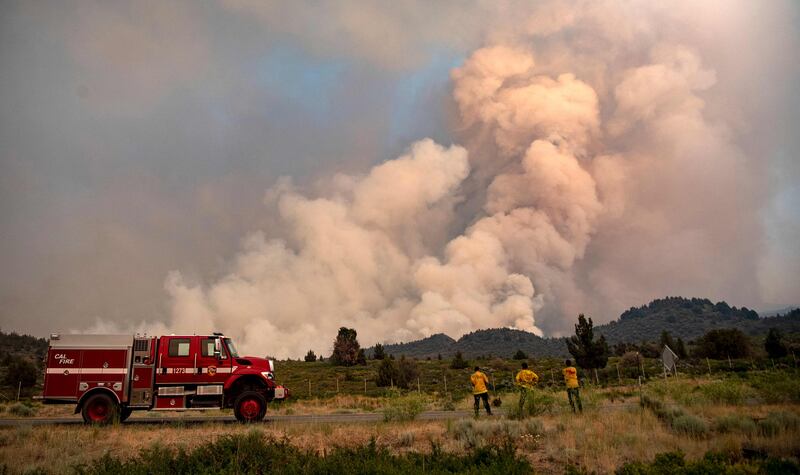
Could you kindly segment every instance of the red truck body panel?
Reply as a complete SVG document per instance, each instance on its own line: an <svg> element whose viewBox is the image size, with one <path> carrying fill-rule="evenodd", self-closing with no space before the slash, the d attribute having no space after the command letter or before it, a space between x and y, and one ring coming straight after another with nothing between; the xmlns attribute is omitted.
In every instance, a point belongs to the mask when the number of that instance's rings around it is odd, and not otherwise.
<svg viewBox="0 0 800 475"><path fill-rule="evenodd" d="M230 340L220 334L208 335L146 337L130 335L55 335L51 338L42 400L47 403L76 403L76 413L89 395L99 392L112 396L121 407L133 409L172 410L231 407L232 400L244 385L237 385L237 381L245 381L248 388L255 383L261 386L268 400L288 397L287 389L276 385L273 379L274 364L267 359L250 357L241 358L229 349Z"/></svg>

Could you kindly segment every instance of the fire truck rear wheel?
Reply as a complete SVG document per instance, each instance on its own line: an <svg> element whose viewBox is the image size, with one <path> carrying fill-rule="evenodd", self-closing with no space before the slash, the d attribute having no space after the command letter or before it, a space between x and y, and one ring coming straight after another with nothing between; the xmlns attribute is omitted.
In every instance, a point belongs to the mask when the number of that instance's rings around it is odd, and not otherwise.
<svg viewBox="0 0 800 475"><path fill-rule="evenodd" d="M244 423L257 422L263 420L266 413L267 402L264 396L260 392L254 391L243 391L236 399L234 405L234 413L238 421Z"/></svg>
<svg viewBox="0 0 800 475"><path fill-rule="evenodd" d="M98 393L89 397L83 405L82 412L83 419L86 423L102 425L112 423L119 413L119 405L108 395L104 393Z"/></svg>

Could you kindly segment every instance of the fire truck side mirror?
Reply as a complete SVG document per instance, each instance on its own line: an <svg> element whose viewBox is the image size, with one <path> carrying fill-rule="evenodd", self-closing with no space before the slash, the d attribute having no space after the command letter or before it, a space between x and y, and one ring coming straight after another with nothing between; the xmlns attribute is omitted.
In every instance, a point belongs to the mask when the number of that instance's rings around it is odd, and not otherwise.
<svg viewBox="0 0 800 475"><path fill-rule="evenodd" d="M213 341L215 342L214 356L217 360L222 359L221 344L221 342L219 338L217 338Z"/></svg>

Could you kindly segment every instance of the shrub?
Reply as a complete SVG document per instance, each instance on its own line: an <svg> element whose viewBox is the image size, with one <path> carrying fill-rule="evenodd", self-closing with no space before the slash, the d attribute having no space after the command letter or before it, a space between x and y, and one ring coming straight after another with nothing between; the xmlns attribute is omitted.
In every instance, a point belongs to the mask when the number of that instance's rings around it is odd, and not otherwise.
<svg viewBox="0 0 800 475"><path fill-rule="evenodd" d="M770 412L765 419L759 421L758 426L761 432L766 436L775 436L786 431L797 431L800 427L800 417L794 413L788 412Z"/></svg>
<svg viewBox="0 0 800 475"><path fill-rule="evenodd" d="M750 356L750 342L748 338L741 330L734 328L726 328L722 329L714 329L709 331L696 341L695 357L705 357L717 359L734 358L740 358Z"/></svg>
<svg viewBox="0 0 800 475"><path fill-rule="evenodd" d="M27 358L14 356L10 356L6 370L6 374L4 379L6 384L15 388L20 384L24 388L34 387L38 373L36 366Z"/></svg>
<svg viewBox="0 0 800 475"><path fill-rule="evenodd" d="M453 369L463 369L468 367L469 365L468 361L465 360L461 352L457 351L452 362L451 361L450 368Z"/></svg>
<svg viewBox="0 0 800 475"><path fill-rule="evenodd" d="M291 446L288 442L265 438L258 431L242 435L228 435L190 451L182 449L172 451L158 445L142 450L137 457L123 459L107 454L92 462L74 467L75 472L92 475L125 473L134 475L156 473L184 474L201 473L240 474L273 473L292 474L326 473L414 474L423 473L471 473L524 474L531 473L532 469L526 460L517 456L511 446L498 447L492 446L483 447L465 455L446 453L434 445L430 454L412 452L394 456L385 448L378 447L374 440L364 446L353 448L335 447L320 454L313 451L305 451Z"/></svg>
<svg viewBox="0 0 800 475"><path fill-rule="evenodd" d="M714 427L717 432L724 433L736 432L748 435L752 435L756 432L757 428L756 424L752 418L735 414L730 415L720 417L715 420Z"/></svg>
<svg viewBox="0 0 800 475"><path fill-rule="evenodd" d="M407 421L414 420L418 415L424 411L425 407L425 402L422 397L416 394L412 394L389 399L383 411L385 422L394 421Z"/></svg>
<svg viewBox="0 0 800 475"><path fill-rule="evenodd" d="M686 474L747 474L754 473L779 474L800 473L800 465L790 460L770 458L760 460L741 462L728 455L708 452L701 460L685 462L683 453L678 451L658 454L652 463L639 462L627 463L617 470L617 475L647 475Z"/></svg>
<svg viewBox="0 0 800 475"><path fill-rule="evenodd" d="M557 405L557 399L552 395L542 391L530 390L524 405L521 411L519 405L519 395L507 405L506 416L511 419L524 419L529 417L538 416L547 413L553 413Z"/></svg>
<svg viewBox="0 0 800 475"><path fill-rule="evenodd" d="M544 430L541 421L533 419L524 421L504 420L483 420L461 419L456 421L450 426L448 431L455 439L463 442L470 448L497 445L509 445L522 438L543 434Z"/></svg>
<svg viewBox="0 0 800 475"><path fill-rule="evenodd" d="M7 410L9 414L21 417L30 417L35 415L35 410L29 406L19 402L17 402L8 406Z"/></svg>
<svg viewBox="0 0 800 475"><path fill-rule="evenodd" d="M693 437L701 437L707 435L708 431L708 426L705 421L695 416L688 414L680 414L671 418L670 427L676 432L686 434Z"/></svg>

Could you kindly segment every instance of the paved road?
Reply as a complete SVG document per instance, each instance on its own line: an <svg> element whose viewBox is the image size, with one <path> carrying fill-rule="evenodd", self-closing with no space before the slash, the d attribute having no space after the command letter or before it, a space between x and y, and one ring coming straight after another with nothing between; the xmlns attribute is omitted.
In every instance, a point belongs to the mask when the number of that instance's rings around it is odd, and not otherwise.
<svg viewBox="0 0 800 475"><path fill-rule="evenodd" d="M280 422L285 423L311 424L318 423L345 423L378 422L383 420L383 413L378 412L374 413L352 413L309 415L269 415L265 418L264 423ZM132 417L124 423L133 425L146 424L168 424L172 423L189 424L214 423L236 423L234 416L193 416L177 417L173 416L149 417L153 413L149 413L143 417ZM51 425L82 424L84 420L79 416L72 417L48 418L0 419L0 427L35 425ZM420 414L416 420L433 420L456 419L471 417L472 413L468 411L428 411Z"/></svg>

